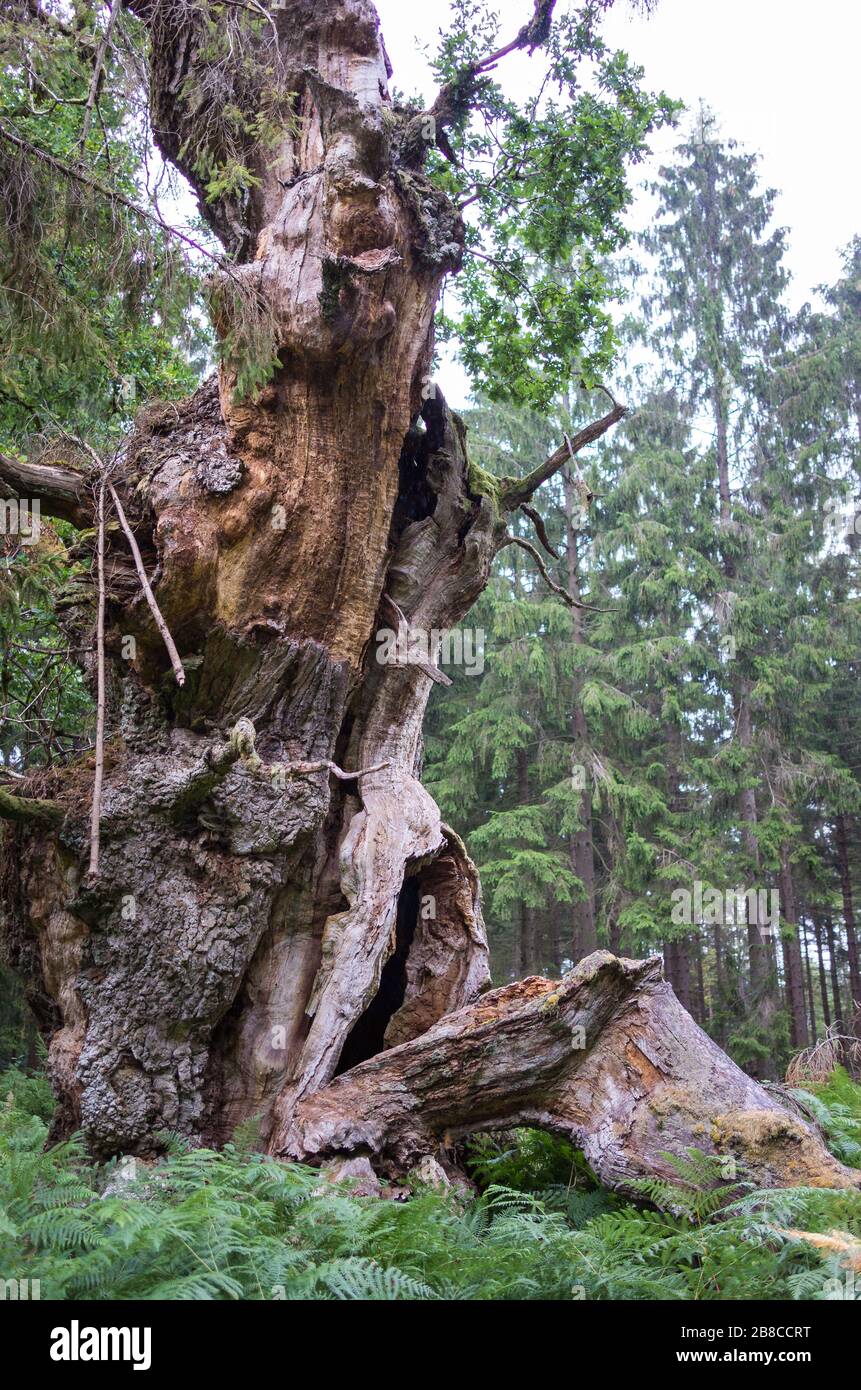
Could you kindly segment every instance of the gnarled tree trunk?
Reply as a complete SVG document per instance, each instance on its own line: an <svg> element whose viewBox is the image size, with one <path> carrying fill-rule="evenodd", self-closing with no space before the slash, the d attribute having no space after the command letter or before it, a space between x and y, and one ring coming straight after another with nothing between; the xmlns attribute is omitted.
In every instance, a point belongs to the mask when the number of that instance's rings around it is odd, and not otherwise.
<svg viewBox="0 0 861 1390"><path fill-rule="evenodd" d="M273 332L278 364L266 387L241 400L229 365L183 406L144 411L113 475L187 676L179 688L118 528L107 532L107 728L98 877L87 874L90 765L65 768L38 797L6 796L2 890L6 951L28 977L31 998L50 1041L50 1067L61 1105L58 1133L82 1125L96 1153L153 1152L164 1129L217 1144L242 1120L259 1113L270 1151L316 1158L362 1149L389 1163L410 1163L455 1131L514 1122L543 1124L577 1137L609 1182L665 1168L659 1151L691 1143L720 1149L709 1114L727 1140L759 1151L769 1133L768 1181L844 1180L814 1140L708 1042L658 982L654 968L594 955L562 986L534 979L474 1002L488 984L487 951L474 866L420 781L422 718L436 671L433 649L420 660L377 661L379 628L439 633L459 623L487 581L494 553L509 541L505 518L569 457L565 447L523 480L502 480L493 496L479 492L467 463L462 426L428 382L434 308L444 274L459 266L464 230L457 212L423 175L422 119L390 105L386 55L370 0L289 0L272 13L288 105L278 146L250 141L244 157L256 180L249 194L223 194L204 210L235 259L221 284L219 330L230 340L257 313ZM198 185L201 132L212 130L199 11L176 0L131 0L153 33L152 112L163 151ZM39 496L45 513L87 520L90 494L76 473L54 468L22 478L0 460L6 485ZM71 628L92 634L92 592L65 608ZM621 418L618 406L572 441L581 448ZM585 1052L571 1051L571 1023L585 1021Z"/></svg>

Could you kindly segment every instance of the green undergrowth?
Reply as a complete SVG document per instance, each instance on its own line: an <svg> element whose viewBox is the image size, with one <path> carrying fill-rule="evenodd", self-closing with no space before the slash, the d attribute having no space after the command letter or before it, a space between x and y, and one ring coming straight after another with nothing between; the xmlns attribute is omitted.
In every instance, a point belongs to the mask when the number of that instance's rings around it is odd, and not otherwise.
<svg viewBox="0 0 861 1390"><path fill-rule="evenodd" d="M808 1299L851 1297L856 1293L847 1265L861 1251L861 1192L754 1191L738 1175L730 1193L714 1159L693 1150L675 1162L678 1181L641 1184L641 1202L625 1200L600 1188L582 1155L548 1135L530 1130L473 1140L467 1157L477 1192L472 1198L417 1185L403 1202L359 1197L325 1182L313 1168L279 1163L247 1150L243 1136L220 1152L188 1149L174 1139L163 1163L125 1168L92 1166L79 1139L45 1149L51 1092L43 1078L15 1071L0 1076L0 1278L38 1280L41 1299L583 1300ZM857 1164L861 1089L839 1072L828 1086L803 1094L835 1151ZM808 1243L799 1232L827 1233L823 1248Z"/></svg>

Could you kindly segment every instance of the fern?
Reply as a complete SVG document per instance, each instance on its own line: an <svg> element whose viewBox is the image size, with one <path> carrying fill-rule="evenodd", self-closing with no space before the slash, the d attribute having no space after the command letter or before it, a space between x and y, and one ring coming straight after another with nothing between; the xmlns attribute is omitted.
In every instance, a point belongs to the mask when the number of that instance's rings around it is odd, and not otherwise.
<svg viewBox="0 0 861 1390"><path fill-rule="evenodd" d="M0 1107L0 1277L40 1279L42 1298L93 1300L289 1300L354 1301L654 1299L662 1300L827 1298L846 1274L841 1261L861 1237L861 1192L808 1189L757 1191L738 1178L728 1179L719 1161L694 1149L666 1160L674 1179L637 1183L638 1207L600 1189L581 1157L557 1141L522 1130L470 1146L472 1168L485 1188L473 1200L421 1187L404 1203L351 1196L348 1190L321 1181L319 1171L247 1151L256 1140L249 1126L219 1153L169 1140L165 1157L155 1165L142 1162L118 1195L99 1196L114 1168L94 1169L76 1139L46 1151L47 1126L28 1110L26 1097ZM822 1103L853 1111L852 1093ZM803 1238L806 1232L825 1235L818 1246Z"/></svg>

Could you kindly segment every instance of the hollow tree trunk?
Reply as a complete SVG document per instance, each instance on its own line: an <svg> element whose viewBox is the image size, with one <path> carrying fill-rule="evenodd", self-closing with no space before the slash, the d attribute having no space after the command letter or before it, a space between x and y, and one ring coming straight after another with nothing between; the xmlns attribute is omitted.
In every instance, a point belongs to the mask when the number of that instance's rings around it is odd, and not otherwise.
<svg viewBox="0 0 861 1390"><path fill-rule="evenodd" d="M476 871L419 780L422 718L436 670L437 633L459 623L486 583L495 551L510 542L505 520L569 457L564 446L524 479L501 479L495 499L474 490L460 422L425 384L440 281L459 264L464 230L455 209L424 177L416 112L391 108L386 57L370 0L287 0L273 13L291 105L279 145L251 143L244 158L257 183L206 204L205 213L235 257L218 325L229 338L242 299L264 309L275 334L278 364L267 387L241 400L228 367L183 405L144 411L113 475L188 678L178 687L119 530L107 531L107 720L98 877L87 874L92 766L84 760L0 800L4 856L0 883L5 951L27 978L60 1103L57 1134L82 1126L96 1154L157 1151L165 1129L214 1144L257 1113L268 1150L316 1158L353 1148L378 1080L390 1110L367 1147L406 1162L449 1130L531 1121L580 1136L609 1182L667 1167L659 1151L677 1143L751 1151L769 1181L843 1181L819 1144L702 1036L659 979L656 967L594 956L561 984L531 980L474 1003L489 981ZM165 154L196 180L201 133L213 128L197 76L209 44L196 8L130 0L153 34L152 112ZM25 483L45 512L85 521L90 489L73 470L50 468ZM91 648L93 592L85 585L63 607L78 647ZM603 434L624 412L618 406L573 439L575 450ZM570 1024L585 1025L584 1051L572 1052ZM398 1103L399 1066L411 1069ZM407 1114L412 1093L428 1112Z"/></svg>
<svg viewBox="0 0 861 1390"><path fill-rule="evenodd" d="M427 181L408 137L414 113L393 112L377 15L367 0L291 1L277 13L284 86L294 95L280 145L247 152L257 183L249 200L230 195L201 206L238 261L221 276L219 329L237 332L243 302L263 309L275 330L279 365L264 390L240 400L228 367L182 407L144 411L115 476L188 676L178 690L120 538L108 535L108 753L102 805L100 876L88 881L82 853L90 774L83 768L58 779L53 798L66 814L55 837L19 830L16 881L10 888L12 955L36 968L32 984L52 1022L51 1067L63 1105L62 1129L82 1124L98 1151L143 1149L165 1128L216 1141L287 1086L298 1096L331 1079L351 1032L384 988L388 1016L374 1024L401 1040L474 995L487 982L487 955L473 866L418 780L421 725L435 660L379 665L375 632L402 626L398 608L422 634L456 625L483 587L505 525L488 500L471 494L460 429L439 395L424 402L434 311L443 276L459 264L464 228L456 211ZM164 150L195 182L196 133L209 125L188 92L207 45L196 9L140 4L153 35L152 96L155 127ZM44 510L67 508L80 491L54 476L42 478ZM351 781L333 780L325 762L374 771ZM88 631L92 615L88 594L74 615Z"/></svg>

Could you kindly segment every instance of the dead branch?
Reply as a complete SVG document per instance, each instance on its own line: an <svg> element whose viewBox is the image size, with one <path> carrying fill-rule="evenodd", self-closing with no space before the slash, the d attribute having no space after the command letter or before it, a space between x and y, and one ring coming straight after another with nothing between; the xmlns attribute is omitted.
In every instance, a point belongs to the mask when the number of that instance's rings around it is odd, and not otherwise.
<svg viewBox="0 0 861 1390"><path fill-rule="evenodd" d="M353 771L344 770L330 760L320 760L311 762L295 762L276 765L286 777L295 777L309 775L327 770L338 779L344 781L353 780L382 770L390 766L390 762L386 761L364 768Z"/></svg>
<svg viewBox="0 0 861 1390"><path fill-rule="evenodd" d="M87 97L79 143L79 150L83 155L88 137L93 111L96 106L101 84L104 65L111 39L113 29L122 4L122 0L111 0L109 14L95 56L91 81Z"/></svg>
<svg viewBox="0 0 861 1390"><path fill-rule="evenodd" d="M143 563L138 545L126 518L123 508L115 489L111 483L107 484L121 526L128 541L143 591L170 658L177 682L181 687L185 682L185 672L175 644L152 591Z"/></svg>
<svg viewBox="0 0 861 1390"><path fill-rule="evenodd" d="M566 440L545 462L521 479L503 478L500 490L500 504L503 510L510 511L529 501L536 490L559 470L568 459L585 447L598 439L627 414L627 408L618 402L608 414L584 427L569 441L566 435Z"/></svg>
<svg viewBox="0 0 861 1390"><path fill-rule="evenodd" d="M570 608L603 612L608 610L584 603L576 598L566 589L554 581L546 569L543 559L536 547L524 538L506 533L499 550L510 544L515 544L527 552L534 560L542 577L550 589L560 597Z"/></svg>
<svg viewBox="0 0 861 1390"><path fill-rule="evenodd" d="M87 495L85 476L75 470L55 465L38 465L14 459L0 452L0 481L7 490L7 495L18 499L37 500L45 514L68 521L81 529L92 525L92 505Z"/></svg>
<svg viewBox="0 0 861 1390"><path fill-rule="evenodd" d="M520 503L520 509L532 521L541 544L553 558L558 560L560 556L549 540L543 518L533 507L526 503Z"/></svg>

